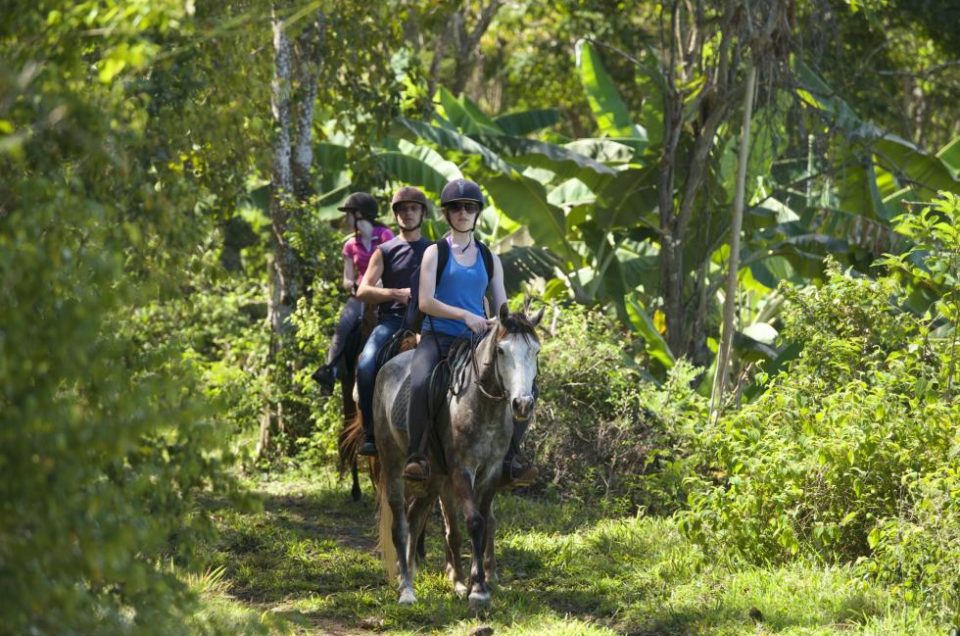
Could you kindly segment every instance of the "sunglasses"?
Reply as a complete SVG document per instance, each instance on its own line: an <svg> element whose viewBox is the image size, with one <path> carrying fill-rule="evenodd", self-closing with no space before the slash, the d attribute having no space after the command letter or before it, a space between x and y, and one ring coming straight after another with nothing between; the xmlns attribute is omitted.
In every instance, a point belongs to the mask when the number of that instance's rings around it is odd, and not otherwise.
<svg viewBox="0 0 960 636"><path fill-rule="evenodd" d="M451 212L456 212L462 210L468 213L473 214L479 212L480 208L477 203L468 201L455 201L444 206L445 209Z"/></svg>

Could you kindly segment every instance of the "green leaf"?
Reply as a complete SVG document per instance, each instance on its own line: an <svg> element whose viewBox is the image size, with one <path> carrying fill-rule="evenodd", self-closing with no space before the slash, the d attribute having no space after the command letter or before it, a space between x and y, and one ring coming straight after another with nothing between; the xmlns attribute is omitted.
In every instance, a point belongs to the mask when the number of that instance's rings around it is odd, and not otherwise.
<svg viewBox="0 0 960 636"><path fill-rule="evenodd" d="M550 170L561 180L577 178L596 192L617 175L617 171L610 167L591 158L564 147L549 143L517 137L481 135L477 139L486 146L520 164Z"/></svg>
<svg viewBox="0 0 960 636"><path fill-rule="evenodd" d="M554 125L560 121L560 111L556 109L534 109L501 115L493 120L504 133L515 136L523 136Z"/></svg>
<svg viewBox="0 0 960 636"><path fill-rule="evenodd" d="M440 101L447 119L463 132L467 134L477 134L482 133L498 135L504 132L495 122L484 113L468 98L464 95L459 98L454 97L446 88L441 86L439 92Z"/></svg>
<svg viewBox="0 0 960 636"><path fill-rule="evenodd" d="M578 40L576 47L576 56L581 82L586 92L591 109L600 131L601 135L608 137L623 137L647 140L646 132L641 126L635 125L631 118L627 107L620 95L594 47L588 40Z"/></svg>
<svg viewBox="0 0 960 636"><path fill-rule="evenodd" d="M316 164L321 170L326 172L343 170L346 164L348 148L346 146L324 142L321 142L314 145L314 156Z"/></svg>
<svg viewBox="0 0 960 636"><path fill-rule="evenodd" d="M623 143L607 138L582 138L568 143L564 147L574 152L608 164L628 163L633 159L636 152L635 148L627 143Z"/></svg>
<svg viewBox="0 0 960 636"><path fill-rule="evenodd" d="M777 356L777 351L771 346L757 340L742 332L735 332L733 338L733 346L739 357L744 360L752 362L762 360L774 360Z"/></svg>
<svg viewBox="0 0 960 636"><path fill-rule="evenodd" d="M462 174L456 164L446 160L438 153L431 148L423 146L417 146L405 140L399 140L400 152L391 151L380 153L378 159L384 171L394 178L406 184L420 186L432 192L437 193L441 192L446 183L457 178L462 178Z"/></svg>
<svg viewBox="0 0 960 636"><path fill-rule="evenodd" d="M515 173L511 175L497 175L485 181L485 186L499 209L512 219L528 226L531 236L538 245L545 246L564 256L573 256L566 242L566 226L563 211L547 201L546 192L542 184L526 176Z"/></svg>
<svg viewBox="0 0 960 636"><path fill-rule="evenodd" d="M668 370L674 366L676 361L666 342L653 323L650 317L637 300L635 294L631 294L625 298L626 312L631 324L636 332L640 334L645 340L648 353Z"/></svg>
<svg viewBox="0 0 960 636"><path fill-rule="evenodd" d="M954 176L960 175L960 136L950 142L938 151L936 156L953 172Z"/></svg>
<svg viewBox="0 0 960 636"><path fill-rule="evenodd" d="M411 131L416 136L436 144L441 147L469 154L478 155L488 167L495 171L508 174L514 171L511 165L506 162L495 152L469 137L460 133L402 117L398 117L396 122Z"/></svg>

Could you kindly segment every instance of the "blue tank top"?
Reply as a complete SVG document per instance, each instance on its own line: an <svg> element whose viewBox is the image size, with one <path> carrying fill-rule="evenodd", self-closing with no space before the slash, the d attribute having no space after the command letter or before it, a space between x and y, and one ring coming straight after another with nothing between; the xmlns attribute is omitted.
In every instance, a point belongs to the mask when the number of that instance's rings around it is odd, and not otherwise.
<svg viewBox="0 0 960 636"><path fill-rule="evenodd" d="M453 254L450 255L440 282L433 297L446 304L463 309L484 318L483 298L489 282L483 260L478 248L475 262L469 267L458 264ZM460 320L428 316L424 322L424 329L449 336L458 337L469 334L469 329L464 321Z"/></svg>

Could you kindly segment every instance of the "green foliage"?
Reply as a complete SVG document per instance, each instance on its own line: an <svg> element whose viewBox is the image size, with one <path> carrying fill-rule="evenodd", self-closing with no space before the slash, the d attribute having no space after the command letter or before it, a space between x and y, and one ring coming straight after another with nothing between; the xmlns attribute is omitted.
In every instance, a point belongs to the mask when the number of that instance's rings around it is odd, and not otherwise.
<svg viewBox="0 0 960 636"><path fill-rule="evenodd" d="M147 74L164 43L190 35L188 2L132 2L108 10L96 2L48 3L6 14L0 36L0 202L0 305L4 308L0 341L0 583L3 630L12 633L184 633L194 608L192 592L176 573L192 571L191 546L212 528L195 503L201 491L233 492L234 485L223 470L231 461L226 434L202 389L202 375L175 332L144 338L152 303L179 295L184 272L197 265L185 247L199 245L210 228L206 215L210 191L183 170L181 138L161 139L155 133L166 115L149 109L147 92L135 79ZM177 572L163 564L177 562Z"/></svg>
<svg viewBox="0 0 960 636"><path fill-rule="evenodd" d="M685 453L680 432L705 420L705 401L690 388L696 371L682 361L673 366L662 387L643 375L629 355L634 343L614 321L578 306L554 307L556 329L543 337L538 384L541 392L535 423L531 426L527 444L534 447L538 466L546 473L545 479L559 488L561 495L593 504L600 500L632 506L641 505L658 512L676 509L680 487L673 464Z"/></svg>
<svg viewBox="0 0 960 636"><path fill-rule="evenodd" d="M931 206L925 207L918 212L901 215L895 219L895 230L913 243L908 250L897 256L889 256L880 262L898 274L906 285L914 307L918 304L925 309L930 319L939 326L939 331L950 340L948 383L948 393L953 394L957 361L960 317L960 212L960 196L943 191Z"/></svg>
<svg viewBox="0 0 960 636"><path fill-rule="evenodd" d="M788 301L783 338L804 345L800 356L771 381L762 397L703 432L696 442L702 474L688 479L690 509L679 514L684 532L704 545L718 545L756 561L780 561L804 551L829 561L852 561L860 557L875 559L875 567L889 573L894 567L872 549L878 545L877 529L895 526L902 512L918 504L913 484L927 480L954 462L960 407L946 398L948 358L944 341L932 338L925 321L897 306L899 287L891 277L872 280L843 274L834 262L822 287L785 288Z"/></svg>
<svg viewBox="0 0 960 636"><path fill-rule="evenodd" d="M329 468L264 475L248 485L263 501L263 510L249 513L218 504L213 508L221 530L218 540L205 546L211 572L224 572L220 581L203 598L223 615L223 588L233 596L229 617L256 611L262 624L283 632L355 633L363 630L397 634L465 634L484 623L500 634L523 636L537 635L688 634L724 636L757 632L825 636L844 634L943 634L943 626L908 603L891 596L882 586L862 580L851 567L826 567L804 562L777 568L732 568L727 561L683 539L672 519L639 515L603 516L597 506L501 494L496 498L498 581L490 610L478 617L453 591L443 572L443 534L433 517L426 533L426 562L418 569L415 606L399 606L394 584L386 580L375 554L374 504L369 498L354 504ZM763 624L754 622L759 611Z"/></svg>

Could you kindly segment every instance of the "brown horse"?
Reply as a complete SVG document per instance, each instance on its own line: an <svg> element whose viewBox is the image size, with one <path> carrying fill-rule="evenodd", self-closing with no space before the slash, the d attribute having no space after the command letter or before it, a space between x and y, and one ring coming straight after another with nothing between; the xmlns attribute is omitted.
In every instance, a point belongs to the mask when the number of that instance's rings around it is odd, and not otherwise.
<svg viewBox="0 0 960 636"><path fill-rule="evenodd" d="M364 308L360 325L351 336L344 349L339 376L343 423L339 436L338 453L338 472L342 479L349 471L352 478L351 496L354 501L359 501L361 497L357 453L362 442L362 420L355 393L356 373L358 358L368 337L376 325L377 315L377 305L366 304ZM359 427L360 438L357 438L356 427Z"/></svg>
<svg viewBox="0 0 960 636"><path fill-rule="evenodd" d="M402 476L408 445L407 405L410 395L408 368L413 353L404 353L390 360L378 373L374 395L375 430L381 467L378 487L380 549L389 577L400 573L399 603L416 602L412 583L416 562L416 548L410 537L420 537L435 501L439 497L447 524L447 571L458 592L468 592L471 607L490 603L490 592L486 577L495 575L493 498L500 480L503 460L511 438L515 420L526 420L532 415L535 402L533 387L537 371L537 357L540 347L535 329L544 311L528 319L524 311L509 315L504 304L499 313L499 323L473 346L461 347L447 358L452 380L440 404L429 451L433 472L411 504L407 505L409 492ZM469 585L464 585L460 557L460 531L456 518L458 510L464 516L473 547Z"/></svg>

